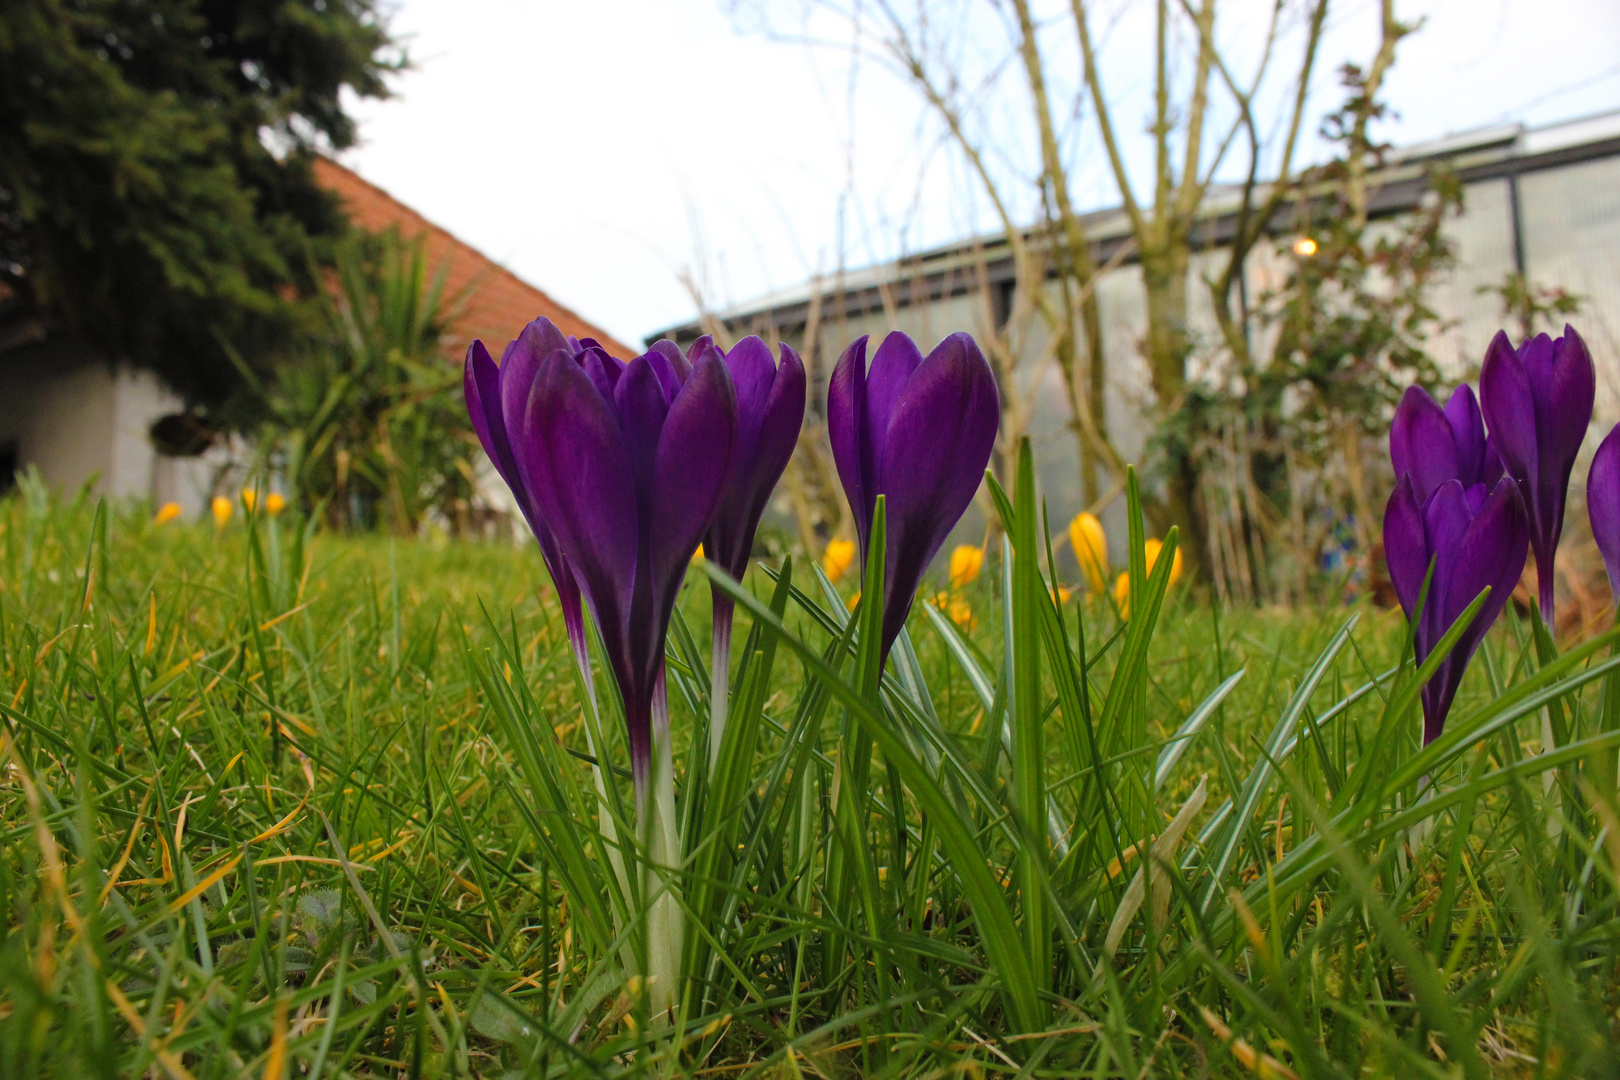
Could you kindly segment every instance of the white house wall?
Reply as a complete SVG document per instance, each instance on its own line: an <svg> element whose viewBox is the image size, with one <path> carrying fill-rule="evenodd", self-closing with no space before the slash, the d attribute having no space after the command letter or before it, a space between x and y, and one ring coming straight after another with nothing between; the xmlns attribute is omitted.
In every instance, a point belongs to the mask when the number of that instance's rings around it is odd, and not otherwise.
<svg viewBox="0 0 1620 1080"><path fill-rule="evenodd" d="M0 365L0 443L15 443L20 467L34 466L51 487L64 494L90 484L96 493L119 498L152 498L178 501L189 514L199 514L206 505L214 464L200 459L171 459L158 456L147 434L154 419L179 409L183 403L150 372L110 363L83 346L43 343L14 350Z"/></svg>
<svg viewBox="0 0 1620 1080"><path fill-rule="evenodd" d="M1582 297L1581 313L1572 320L1587 339L1597 361L1599 376L1598 412L1604 428L1620 419L1620 373L1615 362L1620 355L1620 157L1610 157L1520 177L1521 214L1524 225L1527 272L1532 283L1561 286Z"/></svg>

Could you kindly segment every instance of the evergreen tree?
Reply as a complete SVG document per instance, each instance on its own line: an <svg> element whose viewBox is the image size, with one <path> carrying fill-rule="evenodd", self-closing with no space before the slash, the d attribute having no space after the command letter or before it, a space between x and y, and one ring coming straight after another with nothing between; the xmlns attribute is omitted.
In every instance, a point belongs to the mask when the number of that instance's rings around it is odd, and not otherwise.
<svg viewBox="0 0 1620 1080"><path fill-rule="evenodd" d="M0 7L0 310L37 318L51 335L77 336L111 355L153 369L195 404L216 407L229 400L240 379L230 353L258 365L284 347L297 334L315 252L347 227L334 199L314 184L311 154L352 145L355 127L343 108L343 91L374 98L386 95L385 77L402 65L374 0L6 0Z"/></svg>

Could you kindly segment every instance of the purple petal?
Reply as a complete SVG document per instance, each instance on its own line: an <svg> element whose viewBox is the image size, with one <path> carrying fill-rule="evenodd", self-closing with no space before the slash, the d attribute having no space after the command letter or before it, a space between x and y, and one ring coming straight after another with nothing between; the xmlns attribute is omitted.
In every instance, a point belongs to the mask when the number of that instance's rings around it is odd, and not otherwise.
<svg viewBox="0 0 1620 1080"><path fill-rule="evenodd" d="M641 508L637 544L644 547L656 519L647 512L652 508L655 483L655 463L669 406L655 366L644 356L631 361L615 388L615 408L633 478L636 507Z"/></svg>
<svg viewBox="0 0 1620 1080"><path fill-rule="evenodd" d="M1397 477L1410 474L1417 499L1424 502L1442 482L1459 478L1459 456L1452 425L1447 414L1423 388L1414 385L1407 388L1396 410L1390 431L1391 460Z"/></svg>
<svg viewBox="0 0 1620 1080"><path fill-rule="evenodd" d="M684 380L666 354L660 350L654 349L648 351L642 358L653 370L662 389L662 393L666 402L672 400L679 390Z"/></svg>
<svg viewBox="0 0 1620 1080"><path fill-rule="evenodd" d="M874 465L880 460L892 417L900 397L925 359L911 337L899 332L890 332L874 354L866 380L865 429L873 455Z"/></svg>
<svg viewBox="0 0 1620 1080"><path fill-rule="evenodd" d="M1505 607L1522 575L1527 561L1529 542L1529 517L1520 492L1516 485L1498 482L1478 516L1484 516L1494 512L1493 508L1498 502L1506 504L1506 509L1500 510L1505 538L1499 540L1505 551L1498 578L1494 584L1492 598L1486 610L1490 615L1487 627Z"/></svg>
<svg viewBox="0 0 1620 1080"><path fill-rule="evenodd" d="M805 402L804 370L795 353L784 344L780 369L772 364L768 348L756 337L741 340L726 357L738 398L736 446L731 471L713 524L704 542L707 555L739 580L746 571L755 532L767 502L794 449L802 422Z"/></svg>
<svg viewBox="0 0 1620 1080"><path fill-rule="evenodd" d="M664 357L676 373L678 381L683 383L690 372L690 364L677 345L672 341L666 338L655 342L649 349L649 353L656 353Z"/></svg>
<svg viewBox="0 0 1620 1080"><path fill-rule="evenodd" d="M1485 482L1486 461L1488 452L1487 440L1482 416L1473 389L1465 383L1458 386L1447 401L1444 412L1451 430L1458 470L1457 477L1467 486Z"/></svg>
<svg viewBox="0 0 1620 1080"><path fill-rule="evenodd" d="M774 488L776 479L780 477L797 445L806 407L807 389L805 368L798 354L784 343L780 347L780 359L765 406L764 415L755 456L755 478L771 475L770 486Z"/></svg>
<svg viewBox="0 0 1620 1080"><path fill-rule="evenodd" d="M1620 425L1616 425L1603 440L1593 458L1587 481L1587 505L1592 533L1605 563L1613 595L1620 600Z"/></svg>
<svg viewBox="0 0 1620 1080"><path fill-rule="evenodd" d="M1409 476L1404 476L1398 483L1387 504L1383 524L1383 539L1386 561L1392 585L1409 621L1413 616L1431 557L1421 507L1416 498Z"/></svg>
<svg viewBox="0 0 1620 1080"><path fill-rule="evenodd" d="M464 370L464 394L470 419L484 451L502 478L519 498L520 505L524 500L515 461L500 412L500 377L499 370L481 340L475 340L468 349Z"/></svg>
<svg viewBox="0 0 1620 1080"><path fill-rule="evenodd" d="M972 337L959 332L946 338L917 368L895 402L883 441L878 470L878 488L887 498L887 539L884 633L885 652L903 624L923 572L969 504L982 481L994 445L1000 412L994 377Z"/></svg>
<svg viewBox="0 0 1620 1080"><path fill-rule="evenodd" d="M689 369L702 359L712 354L723 358L724 354L716 344L712 335L705 334L694 340L688 348L684 357Z"/></svg>
<svg viewBox="0 0 1620 1080"><path fill-rule="evenodd" d="M1477 627L1480 637L1495 616L1490 614L1492 609L1499 612L1523 570L1528 537L1528 526L1520 496L1513 482L1504 480L1481 501L1448 560L1448 579L1444 584L1444 607L1448 625L1487 587L1492 588L1492 596L1468 632L1472 635ZM1506 589L1500 588L1506 578Z"/></svg>
<svg viewBox="0 0 1620 1080"><path fill-rule="evenodd" d="M585 349L576 358L604 401L610 404L615 401L615 388L626 366L599 347L592 346Z"/></svg>
<svg viewBox="0 0 1620 1080"><path fill-rule="evenodd" d="M1504 332L1499 331L1488 347L1480 375L1480 402L1482 411L1506 472L1524 483L1536 473L1537 453L1537 428L1534 400L1525 370Z"/></svg>
<svg viewBox="0 0 1620 1080"><path fill-rule="evenodd" d="M507 350L499 374L499 409L506 436L512 441L517 476L525 487L529 486L522 454L518 449L524 441L527 403L541 363L549 353L538 353L531 348L514 343L514 347Z"/></svg>
<svg viewBox="0 0 1620 1080"><path fill-rule="evenodd" d="M571 635L580 630L580 603L578 586L557 543L555 535L537 509L519 452L522 440L515 447L503 413L504 388L517 386L521 379L518 371L529 366L527 351L514 354L510 347L508 365L498 370L480 340L469 349L464 386L473 423L485 451L510 489L540 548L543 560L559 595L566 625ZM532 384L532 376L524 386Z"/></svg>
<svg viewBox="0 0 1620 1080"><path fill-rule="evenodd" d="M1525 340L1517 350L1517 356L1530 378L1533 386L1545 386L1551 379L1558 351L1554 341L1547 333L1539 333Z"/></svg>
<svg viewBox="0 0 1620 1080"><path fill-rule="evenodd" d="M1555 343L1551 375L1544 392L1550 424L1544 447L1563 469L1563 488L1567 488L1569 470L1578 454L1591 420L1595 395L1595 368L1587 346L1572 327L1566 326L1564 335Z"/></svg>
<svg viewBox="0 0 1620 1080"><path fill-rule="evenodd" d="M677 398L671 403L657 448L651 504L653 525L649 553L652 588L660 626L666 625L688 563L711 522L731 465L737 419L735 394L725 364L716 352L702 357L696 364Z"/></svg>
<svg viewBox="0 0 1620 1080"><path fill-rule="evenodd" d="M1504 474L1504 468L1494 436L1487 435L1485 443L1485 448L1478 480L1489 488L1493 489Z"/></svg>
<svg viewBox="0 0 1620 1080"><path fill-rule="evenodd" d="M750 453L764 412L764 406L776 376L775 366L768 346L758 336L749 336L738 342L724 358L733 382L737 399L739 431L739 446Z"/></svg>
<svg viewBox="0 0 1620 1080"><path fill-rule="evenodd" d="M1453 620L1460 609L1448 609L1449 584L1458 550L1473 518L1467 491L1458 480L1450 480L1438 487L1424 506L1424 521L1428 544L1434 558L1434 570L1428 600L1425 606L1420 629L1420 662Z"/></svg>
<svg viewBox="0 0 1620 1080"><path fill-rule="evenodd" d="M1445 582L1441 583L1437 566L1437 589L1443 589L1442 615L1435 636L1424 648L1424 654L1486 587L1492 590L1487 600L1459 638L1432 681L1424 688L1425 745L1441 733L1453 699L1472 655L1503 610L1524 567L1529 540L1528 521L1517 484L1505 478L1483 499L1447 561Z"/></svg>
<svg viewBox="0 0 1620 1080"><path fill-rule="evenodd" d="M841 483L856 523L861 555L864 561L870 525L877 494L875 460L866 432L865 418L866 400L866 354L867 336L863 335L850 344L836 364L828 388L828 435Z"/></svg>
<svg viewBox="0 0 1620 1080"><path fill-rule="evenodd" d="M616 416L584 370L566 352L557 351L543 361L526 406L525 437L520 448L541 517L550 524L564 557L589 602L623 686L625 647L620 628L624 626L634 586L637 554L638 513L634 498L634 476Z"/></svg>
<svg viewBox="0 0 1620 1080"><path fill-rule="evenodd" d="M573 353L578 351L571 344L570 339L549 319L542 316L532 321L523 328L513 345L516 349L529 352L537 363L554 351L563 350ZM503 367L505 359L503 355Z"/></svg>

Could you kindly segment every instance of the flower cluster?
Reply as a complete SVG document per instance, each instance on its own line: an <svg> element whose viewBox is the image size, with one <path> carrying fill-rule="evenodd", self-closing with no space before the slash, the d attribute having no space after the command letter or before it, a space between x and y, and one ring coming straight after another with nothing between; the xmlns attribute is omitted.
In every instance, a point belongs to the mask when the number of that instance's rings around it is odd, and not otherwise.
<svg viewBox="0 0 1620 1080"><path fill-rule="evenodd" d="M703 336L684 353L666 340L628 363L612 356L595 341L568 337L543 317L528 325L496 364L481 341L469 348L463 387L473 425L490 461L514 494L555 584L576 662L591 685L583 612L587 607L600 630L606 658L623 701L639 810L645 805L655 740L668 740L664 653L668 625L686 568L698 550L736 579L743 577L764 508L796 445L806 403L806 371L795 352L783 345L778 362L759 338L746 338L727 352ZM889 334L867 368L865 336L847 349L834 372L828 400L831 443L861 541L829 544L828 570L835 579L866 549L877 497L887 496L888 515L882 652L886 655L908 614L922 574L971 500L986 468L999 422L999 400L991 371L971 336L952 334L925 358L909 337ZM723 735L732 610L730 599L715 591L712 759ZM953 562L957 577L973 575Z"/></svg>
<svg viewBox="0 0 1620 1080"><path fill-rule="evenodd" d="M1557 339L1538 334L1515 350L1502 332L1489 345L1481 372L1479 399L1467 385L1457 387L1443 408L1420 387L1409 387L1398 406L1390 433L1390 452L1398 481L1384 518L1384 544L1391 582L1413 628L1416 658L1421 665L1458 617L1488 588L1488 597L1422 692L1425 744L1440 734L1468 661L1500 613L1524 570L1529 549L1535 550L1540 616L1551 628L1554 615L1554 567L1570 476L1592 415L1596 378L1589 350L1572 327ZM1599 451L1588 480L1588 508L1613 582L1620 567L1620 441L1612 431Z"/></svg>
<svg viewBox="0 0 1620 1080"><path fill-rule="evenodd" d="M1090 512L1081 512L1071 522L1068 529L1070 543L1082 575L1092 595L1098 597L1104 595L1109 563L1107 538L1099 519ZM1112 595L1122 617L1129 618L1129 571L1117 575L1112 590ZM1164 542L1149 536L1143 543L1143 556L1147 573L1152 573ZM1173 586L1180 580L1183 570L1183 556L1179 546L1174 553L1168 579L1168 586Z"/></svg>

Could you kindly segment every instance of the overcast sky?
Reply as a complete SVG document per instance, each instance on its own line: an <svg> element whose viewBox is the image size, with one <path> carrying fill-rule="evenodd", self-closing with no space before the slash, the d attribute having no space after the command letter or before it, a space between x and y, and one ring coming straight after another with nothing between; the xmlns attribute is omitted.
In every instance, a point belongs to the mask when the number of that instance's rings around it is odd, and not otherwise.
<svg viewBox="0 0 1620 1080"><path fill-rule="evenodd" d="M813 47L760 34L748 0L618 0L407 0L397 7L393 28L408 38L415 68L400 78L392 101L359 103L362 144L341 157L349 166L627 343L692 316L695 306L680 276L695 276L712 306L743 301L844 265L854 267L995 227L986 205L911 89L870 61L853 61L848 47ZM1396 0L1400 18L1426 21L1402 46L1386 95L1400 115L1382 129L1386 140L1403 144L1509 120L1538 125L1620 108L1620 4L1613 0ZM1117 125L1141 155L1147 109L1151 2L1104 0L1095 5ZM1313 119L1338 104L1335 69L1345 60L1367 61L1376 41L1378 5L1372 0L1341 0L1334 9L1313 89ZM1090 208L1117 200L1092 130L1078 124L1071 135L1077 200ZM1236 57L1263 35L1262 0L1229 0L1217 32ZM1020 84L1006 77L977 119L985 130L1014 133L1023 116ZM1054 19L1044 40L1059 83L1072 47L1072 28ZM994 67L1003 49L991 32L970 41L965 64ZM798 0L772 2L775 28L800 32ZM1021 174L1027 160L1017 145L997 157L1005 175ZM1280 88L1297 58L1286 35L1275 70ZM843 24L822 17L810 31L848 43Z"/></svg>

